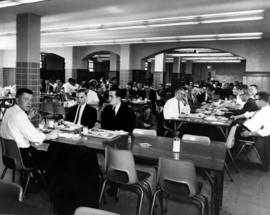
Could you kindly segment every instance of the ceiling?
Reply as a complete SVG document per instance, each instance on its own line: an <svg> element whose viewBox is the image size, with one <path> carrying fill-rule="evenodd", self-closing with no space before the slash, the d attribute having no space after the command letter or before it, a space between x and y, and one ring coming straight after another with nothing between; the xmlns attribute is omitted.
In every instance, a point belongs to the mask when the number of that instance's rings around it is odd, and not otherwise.
<svg viewBox="0 0 270 215"><path fill-rule="evenodd" d="M48 29L51 34L42 33L41 40L42 47L69 45L86 45L78 42L84 42L99 41L99 45L111 40L118 41L124 44L126 39L131 40L135 38L142 38L140 42L147 42L145 38L176 37L188 35L214 35L238 33L263 32L262 38L266 38L270 36L270 0L228 0L224 1L220 0L75 0L50 0L29 4L25 4L12 7L0 8L0 49L6 49L15 48L16 38L15 34L16 28L16 14L25 13L33 13L41 16L41 29L44 33ZM174 17L196 16L206 14L211 14L232 12L264 9L264 19L249 21L232 22L201 24L155 27L132 29L117 29L111 30L107 28L102 28L97 31L93 31L73 32L69 31L56 34L52 33L58 29L77 28L80 26L92 26L96 24L99 26L105 26L109 23L115 23L139 20L144 20Z"/></svg>

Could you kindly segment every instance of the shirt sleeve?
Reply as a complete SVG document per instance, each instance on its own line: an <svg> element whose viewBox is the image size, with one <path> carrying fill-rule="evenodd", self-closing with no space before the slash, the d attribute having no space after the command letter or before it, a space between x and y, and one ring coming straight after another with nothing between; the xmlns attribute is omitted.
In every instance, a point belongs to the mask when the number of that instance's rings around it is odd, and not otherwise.
<svg viewBox="0 0 270 215"><path fill-rule="evenodd" d="M262 131L264 127L264 117L262 112L257 112L259 113L255 113L257 114L255 115L250 119L245 122L244 121L244 126L246 126L249 130L253 132L255 131L259 133L261 129Z"/></svg>
<svg viewBox="0 0 270 215"><path fill-rule="evenodd" d="M20 113L18 113L17 116L12 118L11 121L12 124L16 125L16 126L25 139L26 139L31 142L40 143L40 144L44 141L46 136L41 132L36 129L33 125L28 118L26 114Z"/></svg>

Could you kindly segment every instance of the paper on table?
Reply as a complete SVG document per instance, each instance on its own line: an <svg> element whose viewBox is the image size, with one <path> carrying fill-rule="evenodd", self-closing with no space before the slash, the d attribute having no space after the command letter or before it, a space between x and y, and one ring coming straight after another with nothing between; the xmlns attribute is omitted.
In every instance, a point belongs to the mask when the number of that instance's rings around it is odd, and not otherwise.
<svg viewBox="0 0 270 215"><path fill-rule="evenodd" d="M139 143L139 145L143 148L150 148L152 145L148 143L144 142L145 143Z"/></svg>
<svg viewBox="0 0 270 215"><path fill-rule="evenodd" d="M79 134L67 133L61 132L60 134L59 132L59 137L70 138L77 139L75 138L80 138L80 135Z"/></svg>

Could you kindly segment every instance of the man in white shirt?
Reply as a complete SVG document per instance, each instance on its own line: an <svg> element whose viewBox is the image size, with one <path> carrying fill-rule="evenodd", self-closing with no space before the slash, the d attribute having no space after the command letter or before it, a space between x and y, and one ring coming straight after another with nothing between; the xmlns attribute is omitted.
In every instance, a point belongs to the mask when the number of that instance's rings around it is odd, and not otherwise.
<svg viewBox="0 0 270 215"><path fill-rule="evenodd" d="M270 113L269 98L269 94L266 92L258 92L255 97L255 100L258 107L261 108L259 111L255 112L253 116L249 120L245 121L243 125L249 130L244 130L241 134L241 136L245 137L254 136L266 136L270 135Z"/></svg>
<svg viewBox="0 0 270 215"><path fill-rule="evenodd" d="M66 82L63 86L65 94L66 93L70 95L70 96L74 93L76 92L75 80L71 78L70 79L69 77L68 82Z"/></svg>
<svg viewBox="0 0 270 215"><path fill-rule="evenodd" d="M95 87L94 83L92 82L90 83L89 84L88 90L89 88L87 95L86 103L91 105L95 105L95 106L99 104L99 99L97 93L94 91Z"/></svg>
<svg viewBox="0 0 270 215"><path fill-rule="evenodd" d="M165 104L163 111L164 117L164 119L169 119L178 118L180 114L190 114L190 110L191 110L189 105L188 102L185 88L183 87L181 87L175 90L175 96L167 101Z"/></svg>
<svg viewBox="0 0 270 215"><path fill-rule="evenodd" d="M34 147L30 144L41 145L44 140L54 139L58 137L58 131L53 131L48 134L44 134L34 127L29 118L28 114L32 115L31 107L32 105L32 98L33 92L26 88L19 88L16 94L16 104L8 109L7 110L3 118L1 126L1 137L7 139L14 140L17 144L19 148L25 165L30 167L34 166L42 168L46 168L46 152L42 151L39 151Z"/></svg>

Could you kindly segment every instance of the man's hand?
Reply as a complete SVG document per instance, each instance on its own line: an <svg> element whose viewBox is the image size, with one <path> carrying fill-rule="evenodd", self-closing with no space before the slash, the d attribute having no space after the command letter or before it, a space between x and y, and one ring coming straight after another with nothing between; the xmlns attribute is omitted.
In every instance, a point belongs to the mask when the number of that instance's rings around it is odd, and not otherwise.
<svg viewBox="0 0 270 215"><path fill-rule="evenodd" d="M53 131L47 134L46 136L46 140L55 139L59 137L59 130L53 130Z"/></svg>
<svg viewBox="0 0 270 215"><path fill-rule="evenodd" d="M31 108L28 113L28 117L30 120L34 118L38 113L38 111L36 109L32 108Z"/></svg>
<svg viewBox="0 0 270 215"><path fill-rule="evenodd" d="M249 137L250 136L250 132L246 130L244 131L240 134L240 135L244 137Z"/></svg>

